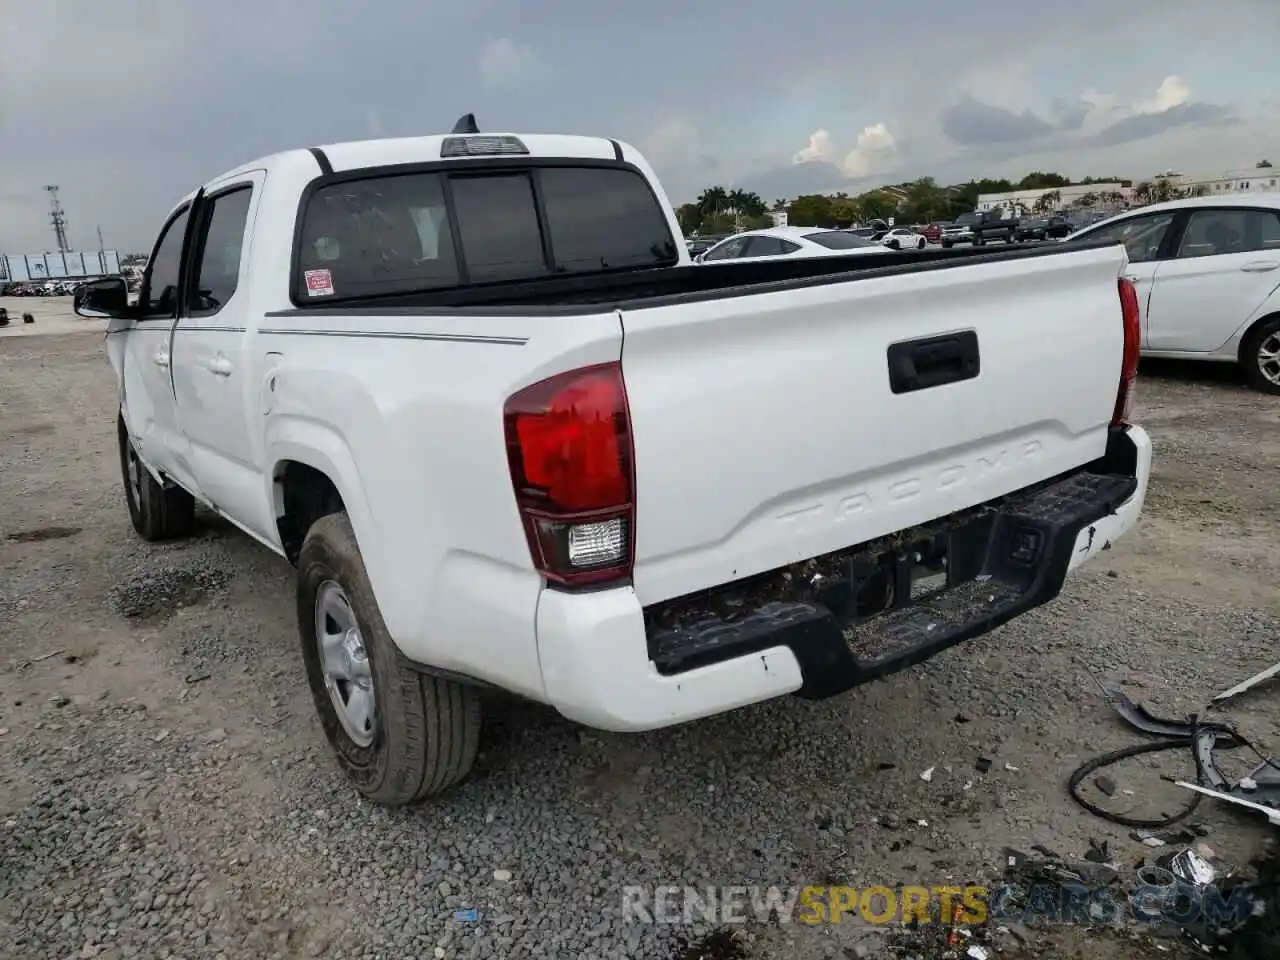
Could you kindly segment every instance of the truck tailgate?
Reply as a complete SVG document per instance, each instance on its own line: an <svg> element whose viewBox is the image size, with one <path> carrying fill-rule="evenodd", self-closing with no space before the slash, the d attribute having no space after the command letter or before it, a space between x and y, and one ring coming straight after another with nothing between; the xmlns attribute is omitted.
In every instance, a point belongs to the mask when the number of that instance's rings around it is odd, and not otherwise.
<svg viewBox="0 0 1280 960"><path fill-rule="evenodd" d="M1007 494L1083 465L1103 454L1120 374L1124 330L1116 281L1125 261L1119 245L1023 259L981 262L747 295L623 311L623 366L635 445L636 519L634 585L642 604L649 605L881 537ZM913 390L891 387L891 344L935 338L939 343L893 350L899 378L919 374ZM965 369L952 353L972 350L975 339L980 362L959 381L946 372Z"/></svg>

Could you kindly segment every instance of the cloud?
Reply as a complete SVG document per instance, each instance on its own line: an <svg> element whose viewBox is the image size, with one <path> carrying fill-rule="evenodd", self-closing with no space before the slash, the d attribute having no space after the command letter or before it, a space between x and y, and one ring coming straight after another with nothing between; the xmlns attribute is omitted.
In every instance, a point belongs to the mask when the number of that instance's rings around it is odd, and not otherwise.
<svg viewBox="0 0 1280 960"><path fill-rule="evenodd" d="M1189 103L1191 91L1182 78L1176 75L1169 75L1164 78L1159 86L1153 99L1136 103L1133 108L1136 114L1158 114Z"/></svg>
<svg viewBox="0 0 1280 960"><path fill-rule="evenodd" d="M1027 108L1017 112L977 100L967 94L944 110L940 118L942 131L955 144L979 155L1008 157L1060 150L1104 148L1151 138L1176 128L1227 124L1235 118L1226 106L1192 100L1192 89L1178 74L1165 75L1153 96L1126 102L1115 95L1090 89L1073 101L1058 97L1050 102L1046 118Z"/></svg>
<svg viewBox="0 0 1280 960"><path fill-rule="evenodd" d="M1086 140L1089 145L1098 147L1117 145L1156 136L1172 129L1189 126L1211 126L1234 122L1234 117L1228 108L1216 104L1189 102L1168 107L1158 112L1139 113L1123 118Z"/></svg>
<svg viewBox="0 0 1280 960"><path fill-rule="evenodd" d="M518 87L544 80L551 71L531 48L504 37L487 42L480 51L478 61L482 85L489 89Z"/></svg>
<svg viewBox="0 0 1280 960"><path fill-rule="evenodd" d="M838 168L846 178L859 178L892 170L900 160L897 141L884 122L864 127L857 135L854 146L839 160ZM841 150L827 129L818 129L810 135L807 145L792 156L792 165L818 164L835 166Z"/></svg>
<svg viewBox="0 0 1280 960"><path fill-rule="evenodd" d="M834 159L837 153L837 149L829 131L820 128L810 135L808 145L793 155L793 165L817 161L829 162Z"/></svg>
<svg viewBox="0 0 1280 960"><path fill-rule="evenodd" d="M865 177L877 173L887 172L896 167L898 160L898 143L883 122L866 127L858 134L855 147L846 154L841 166L845 175L851 178Z"/></svg>
<svg viewBox="0 0 1280 960"><path fill-rule="evenodd" d="M1034 140L1053 132L1054 126L1028 109L1019 113L979 101L964 93L959 102L946 108L939 119L943 133L953 142L962 146L985 144L1003 144Z"/></svg>

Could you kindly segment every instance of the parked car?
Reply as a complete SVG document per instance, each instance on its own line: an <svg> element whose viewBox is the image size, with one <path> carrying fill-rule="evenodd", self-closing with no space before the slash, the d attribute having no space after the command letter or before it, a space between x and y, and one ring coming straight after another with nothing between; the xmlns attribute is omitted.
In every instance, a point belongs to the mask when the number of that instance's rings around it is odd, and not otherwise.
<svg viewBox="0 0 1280 960"><path fill-rule="evenodd" d="M1240 363L1251 386L1266 393L1280 394L1280 193L1255 193L1242 195L1192 198L1148 205L1098 223L1070 235L1065 245L1108 239L1124 243L1129 259L1127 274L1136 284L1144 314L1141 348L1142 355Z"/></svg>
<svg viewBox="0 0 1280 960"><path fill-rule="evenodd" d="M1026 217L1019 220L1016 228L1015 241L1042 241L1047 239L1048 220L1040 217Z"/></svg>
<svg viewBox="0 0 1280 960"><path fill-rule="evenodd" d="M125 501L133 527L147 541L190 534L198 501L297 566L294 599L305 673L325 735L357 790L389 806L439 793L465 776L477 755L482 687L511 690L591 727L631 732L671 726L787 694L825 698L918 663L1055 598L1070 571L1116 542L1139 518L1150 473L1151 441L1127 414L1137 362L1138 308L1119 246L1013 248L988 257L796 256L692 269L672 207L644 157L631 145L598 137L481 135L469 114L448 134L286 150L223 174L182 198L162 224L135 308L120 277L85 284L75 302L80 316L107 318L106 348L121 398L116 426ZM813 230L800 239L836 253L859 238ZM1028 316L1054 336L1027 336Z"/></svg>
<svg viewBox="0 0 1280 960"><path fill-rule="evenodd" d="M879 238L879 242L891 250L925 249L927 240L910 228L902 228L894 227Z"/></svg>
<svg viewBox="0 0 1280 960"><path fill-rule="evenodd" d="M973 232L967 224L959 223L946 224L942 229L939 241L944 248L949 248L957 244L973 242Z"/></svg>
<svg viewBox="0 0 1280 960"><path fill-rule="evenodd" d="M1007 243L1013 242L1016 237L1018 219L1008 216L1005 210L999 208L989 211L975 211L957 216L956 224L968 227L974 245L980 246L991 240L1001 240ZM949 246L945 233L942 240L943 246ZM962 241L953 236L951 244Z"/></svg>
<svg viewBox="0 0 1280 960"><path fill-rule="evenodd" d="M946 224L936 223L930 223L919 228L917 232L925 238L928 243L937 244L940 240L943 228Z"/></svg>
<svg viewBox="0 0 1280 960"><path fill-rule="evenodd" d="M799 258L884 253L886 247L847 231L808 227L776 227L745 232L726 239L700 255L696 262L711 263L727 260L750 260L782 258Z"/></svg>

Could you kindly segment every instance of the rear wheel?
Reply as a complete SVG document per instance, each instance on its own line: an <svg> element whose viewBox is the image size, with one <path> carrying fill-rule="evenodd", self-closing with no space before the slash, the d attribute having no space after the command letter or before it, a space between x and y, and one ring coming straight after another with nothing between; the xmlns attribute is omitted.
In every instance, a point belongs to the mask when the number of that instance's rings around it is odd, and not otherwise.
<svg viewBox="0 0 1280 960"><path fill-rule="evenodd" d="M1276 317L1260 325L1258 329L1251 333L1242 352L1242 357L1248 382L1255 389L1266 393L1280 395L1280 317Z"/></svg>
<svg viewBox="0 0 1280 960"><path fill-rule="evenodd" d="M922 236L917 242L917 249L923 250L926 245L926 241Z"/></svg>
<svg viewBox="0 0 1280 960"><path fill-rule="evenodd" d="M347 514L335 512L316 521L308 531L299 555L296 594L298 623L304 663L321 724L343 770L359 792L375 802L389 806L402 806L448 789L469 773L477 753L481 718L479 696L473 687L415 671L405 662L382 620Z"/></svg>
<svg viewBox="0 0 1280 960"><path fill-rule="evenodd" d="M157 480L141 461L130 438L121 413L118 417L118 442L124 490L132 524L136 532L147 541L161 541L189 535L193 528L195 505L194 499L187 491L175 486L166 487Z"/></svg>

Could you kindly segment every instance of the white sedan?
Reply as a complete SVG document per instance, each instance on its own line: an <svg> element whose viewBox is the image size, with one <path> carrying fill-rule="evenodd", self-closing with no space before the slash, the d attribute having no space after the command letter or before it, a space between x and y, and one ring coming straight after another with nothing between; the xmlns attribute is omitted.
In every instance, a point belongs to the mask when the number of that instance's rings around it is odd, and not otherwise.
<svg viewBox="0 0 1280 960"><path fill-rule="evenodd" d="M846 255L882 254L890 252L885 246L846 231L809 227L778 227L740 233L723 240L697 257L696 261L702 263L730 260L751 260L826 257Z"/></svg>
<svg viewBox="0 0 1280 960"><path fill-rule="evenodd" d="M1145 356L1233 362L1241 364L1251 387L1280 396L1280 192L1192 198L1150 205L1095 223L1067 237L1065 244L1109 240L1123 242L1130 258L1127 274L1137 287L1143 319L1141 354Z"/></svg>
<svg viewBox="0 0 1280 960"><path fill-rule="evenodd" d="M894 250L922 249L926 247L927 241L925 237L908 228L894 228L887 231L879 240L885 246Z"/></svg>

